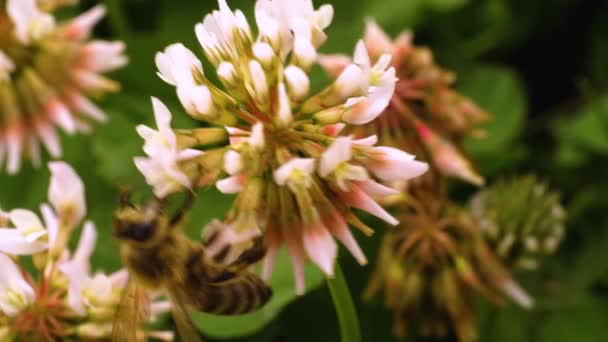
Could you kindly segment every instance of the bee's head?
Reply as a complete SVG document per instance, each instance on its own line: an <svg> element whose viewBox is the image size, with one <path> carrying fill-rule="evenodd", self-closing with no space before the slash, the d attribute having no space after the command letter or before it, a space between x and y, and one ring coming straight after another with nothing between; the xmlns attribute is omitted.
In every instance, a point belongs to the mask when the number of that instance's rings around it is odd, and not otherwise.
<svg viewBox="0 0 608 342"><path fill-rule="evenodd" d="M127 201L121 201L121 207L116 211L114 219L113 228L114 236L121 241L128 242L132 244L149 245L161 240L166 233L167 221L166 217L162 214L163 208L163 201L156 199L142 207L136 206Z"/></svg>

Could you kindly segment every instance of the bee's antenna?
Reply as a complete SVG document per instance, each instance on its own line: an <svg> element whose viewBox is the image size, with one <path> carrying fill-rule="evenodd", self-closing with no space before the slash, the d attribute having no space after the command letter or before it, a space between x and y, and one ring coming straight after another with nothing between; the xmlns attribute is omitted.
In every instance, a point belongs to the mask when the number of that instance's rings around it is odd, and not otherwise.
<svg viewBox="0 0 608 342"><path fill-rule="evenodd" d="M120 205L124 207L127 206L132 208L136 207L134 205L131 201L132 192L129 188L125 187L121 187L119 190L119 201Z"/></svg>

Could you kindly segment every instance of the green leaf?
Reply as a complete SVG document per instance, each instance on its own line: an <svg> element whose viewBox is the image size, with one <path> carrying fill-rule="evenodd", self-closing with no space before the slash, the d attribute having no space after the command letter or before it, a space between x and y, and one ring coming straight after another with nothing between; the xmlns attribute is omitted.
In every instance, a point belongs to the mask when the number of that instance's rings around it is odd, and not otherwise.
<svg viewBox="0 0 608 342"><path fill-rule="evenodd" d="M516 73L511 69L503 66L487 65L473 67L472 71L460 72L461 77L458 87L459 91L470 97L482 108L493 114L493 120L481 127L487 131L488 137L484 139L466 139L465 148L475 157L496 155L500 152L505 152L511 147L522 131L526 119L527 107L527 100L523 85Z"/></svg>
<svg viewBox="0 0 608 342"><path fill-rule="evenodd" d="M572 341L583 342L592 342L605 340L606 334L606 326L608 326L608 298L596 296L589 296L577 300L567 305L554 310L542 326L540 337L539 341L556 342L568 342Z"/></svg>
<svg viewBox="0 0 608 342"><path fill-rule="evenodd" d="M608 60L608 45L605 43L608 38L608 5L604 4L596 17L590 30L591 36L589 54L589 62L587 65L590 78L593 80L605 90L608 86L608 63L605 62Z"/></svg>
<svg viewBox="0 0 608 342"><path fill-rule="evenodd" d="M385 1L379 1L365 2L365 5L361 4L366 9L364 12L366 16L373 17L382 24L392 28L394 27L402 30L414 27L424 20L431 12L449 12L460 8L469 3L469 0L409 0L407 1L393 1L389 3Z"/></svg>
<svg viewBox="0 0 608 342"><path fill-rule="evenodd" d="M558 121L555 126L554 133L559 143L558 152L558 161L565 165L575 165L583 161L588 153L595 153L604 155L608 155L608 96L604 96L597 98L586 104L578 111L571 116Z"/></svg>
<svg viewBox="0 0 608 342"><path fill-rule="evenodd" d="M262 308L254 313L238 316L220 316L201 313L194 313L193 319L197 327L204 333L213 338L227 339L254 334L262 329L275 318L286 305L299 298L294 291L295 285L293 279L291 262L287 252L283 249L279 253L274 271L270 281L273 291L273 295L270 301ZM313 264L308 264L305 268L306 285L307 291L313 290L322 284L324 280L323 274Z"/></svg>

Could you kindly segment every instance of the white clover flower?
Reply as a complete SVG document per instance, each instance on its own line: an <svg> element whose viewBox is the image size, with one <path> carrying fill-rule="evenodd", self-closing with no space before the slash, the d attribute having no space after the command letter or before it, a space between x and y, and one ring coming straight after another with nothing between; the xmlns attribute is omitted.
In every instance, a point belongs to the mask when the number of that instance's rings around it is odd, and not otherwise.
<svg viewBox="0 0 608 342"><path fill-rule="evenodd" d="M9 257L4 254L0 253L0 310L6 315L10 317L15 316L25 309L35 301L35 293L32 287L22 276L17 266Z"/></svg>
<svg viewBox="0 0 608 342"><path fill-rule="evenodd" d="M167 159L138 160L138 167L158 194L159 186L163 195L190 187L194 188L213 183L221 193L237 195L225 222L209 225L206 229L216 236L208 252L212 257L228 244L232 245L231 251L242 251L255 238L263 238L267 248L263 271L265 277L269 276L279 249L285 244L292 259L297 293L304 292L303 264L308 258L329 276L333 275L333 267L337 252L336 238L363 264L367 262L347 223L355 220L353 208L362 209L394 225L398 222L377 203L375 197L392 196L396 192L377 182L385 178L405 180L415 176L415 172L401 172L397 167L422 168L409 154L399 155L376 149L377 138L373 136L360 139L338 136L341 131L376 118L388 104L395 86L395 71L389 67L390 59L384 58L373 65L360 43L357 49L357 61L346 66L339 78L316 95L309 95L311 84L307 73L318 56L317 49L326 38L323 31L329 24L333 15L333 8L327 4L315 10L310 0L257 0L255 11L258 35L254 36L242 12L230 9L225 1L219 0L219 8L194 27L206 57L216 69L220 85L201 75L192 82L174 82L182 104L191 117L212 126L223 126L229 138L213 146L189 143L188 147L206 153L193 161L176 163L170 153L163 153ZM174 70L196 70L198 64L189 53L177 66L163 61L159 63L160 78L174 80ZM199 128L174 130L185 137L181 141L195 140ZM357 226L368 235L372 229L357 221ZM146 134L144 149L148 148L151 134ZM201 108L211 103L213 108Z"/></svg>
<svg viewBox="0 0 608 342"><path fill-rule="evenodd" d="M178 167L178 163L192 159L202 155L202 152L194 149L182 149L178 146L177 137L170 125L171 118L171 114L166 106L158 99L152 98L155 118L158 129L158 131L144 125L137 126L137 132L144 140L144 151L149 157L135 157L134 160L136 166L145 176L148 183L154 187L156 196L163 197L171 193L178 191L182 188L191 188L191 183L187 175L182 172Z"/></svg>
<svg viewBox="0 0 608 342"><path fill-rule="evenodd" d="M190 188L192 185L190 179L181 171L177 165L179 161L175 156L168 154L170 155L155 157L156 158L135 157L134 162L139 171L145 176L147 183L153 186L155 195L161 198L165 197L170 194L179 191L184 188Z"/></svg>
<svg viewBox="0 0 608 342"><path fill-rule="evenodd" d="M84 218L74 219L72 212L85 212L84 197L84 187L78 176L70 166L64 163L50 162L51 180L49 187L49 200L53 205L44 203L40 206L45 225L34 212L24 209L15 209L8 212L0 210L0 225L7 228L0 228L0 313L4 318L2 325L7 331L0 329L0 341L9 338L16 340L55 340L110 339L115 312L120 304L121 293L127 285L128 274L125 269L106 275L100 272L91 272L91 258L97 239L97 233L93 222L85 221L78 244L73 253L67 248L71 234ZM145 338L158 338L167 340L172 334L166 331L150 331L137 326L136 334ZM168 301L151 301L150 313L155 317L170 310ZM25 265L21 264L26 257L21 256L45 251L48 246L48 253L32 255ZM65 211L70 213L66 221ZM81 211L72 208L81 207Z"/></svg>

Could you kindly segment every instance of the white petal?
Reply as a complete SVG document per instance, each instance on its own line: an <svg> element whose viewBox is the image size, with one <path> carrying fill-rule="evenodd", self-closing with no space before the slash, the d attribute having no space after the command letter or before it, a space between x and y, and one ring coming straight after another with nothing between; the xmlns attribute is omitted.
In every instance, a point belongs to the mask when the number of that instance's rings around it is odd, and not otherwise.
<svg viewBox="0 0 608 342"><path fill-rule="evenodd" d="M308 77L304 71L298 67L293 65L290 65L285 69L284 74L287 86L287 90L289 94L295 101L299 101L304 99L308 93L310 88L310 81Z"/></svg>
<svg viewBox="0 0 608 342"><path fill-rule="evenodd" d="M236 175L230 177L219 180L216 182L216 186L221 193L228 194L232 194L240 192L244 186L244 178L240 175Z"/></svg>
<svg viewBox="0 0 608 342"><path fill-rule="evenodd" d="M38 241L28 242L22 234L17 229L12 229L0 228L0 252L15 255L32 255L43 251L48 248L48 243Z"/></svg>
<svg viewBox="0 0 608 342"><path fill-rule="evenodd" d="M394 147L379 147L375 147L374 150L377 155L374 160L370 162L366 162L366 166L373 172L375 176L385 181L405 180L420 176L428 170L428 164L414 160L414 156L395 148Z"/></svg>
<svg viewBox="0 0 608 342"><path fill-rule="evenodd" d="M91 221L86 221L84 225L77 248L72 258L72 261L81 267L82 267L81 272L85 274L89 274L89 260L94 250L97 239L97 234L95 226Z"/></svg>
<svg viewBox="0 0 608 342"><path fill-rule="evenodd" d="M261 122L257 122L257 123L253 125L251 130L251 134L248 140L250 145L255 148L259 150L263 148L265 144L265 140L264 129L263 125Z"/></svg>
<svg viewBox="0 0 608 342"><path fill-rule="evenodd" d="M346 67L334 82L334 86L340 95L340 96L344 98L357 94L361 89L361 81L363 73L362 69L358 65L354 64L351 64Z"/></svg>
<svg viewBox="0 0 608 342"><path fill-rule="evenodd" d="M342 162L345 162L350 160L352 156L352 142L350 137L338 137L323 153L320 160L319 169L319 174L323 177L325 177L335 170Z"/></svg>
<svg viewBox="0 0 608 342"><path fill-rule="evenodd" d="M224 158L224 169L228 174L233 175L238 174L243 168L241 155L235 150L230 150L225 153Z"/></svg>
<svg viewBox="0 0 608 342"><path fill-rule="evenodd" d="M66 163L62 162L49 162L49 169L51 172L51 179L48 192L48 197L50 202L53 206L58 214L62 215L65 210L71 215L68 219L69 223L74 225L81 221L86 212L86 205L84 189L84 184L73 168Z"/></svg>
<svg viewBox="0 0 608 342"><path fill-rule="evenodd" d="M323 226L313 228L305 229L302 240L303 241L303 245L309 257L324 273L330 277L333 277L333 268L337 253L337 246L334 240L325 227Z"/></svg>
<svg viewBox="0 0 608 342"><path fill-rule="evenodd" d="M32 287L25 280L22 276L16 264L7 256L0 253L0 308L7 316L14 316L30 304L34 302L35 298L35 293ZM8 292L12 292L13 296L17 295L21 302L15 303L7 298Z"/></svg>
<svg viewBox="0 0 608 342"><path fill-rule="evenodd" d="M49 248L52 249L55 243L57 236L59 228L59 221L56 215L48 204L45 203L40 206L40 208L45 225L47 229L48 234L48 238Z"/></svg>
<svg viewBox="0 0 608 342"><path fill-rule="evenodd" d="M27 231L32 230L39 230L44 229L43 224L35 213L29 210L21 209L14 209L9 212L9 217L11 221L15 226L19 230Z"/></svg>
<svg viewBox="0 0 608 342"><path fill-rule="evenodd" d="M274 171L273 177L276 183L281 186L285 185L285 184L294 171L298 170L304 174L309 176L313 173L315 165L315 160L312 158L293 158Z"/></svg>

